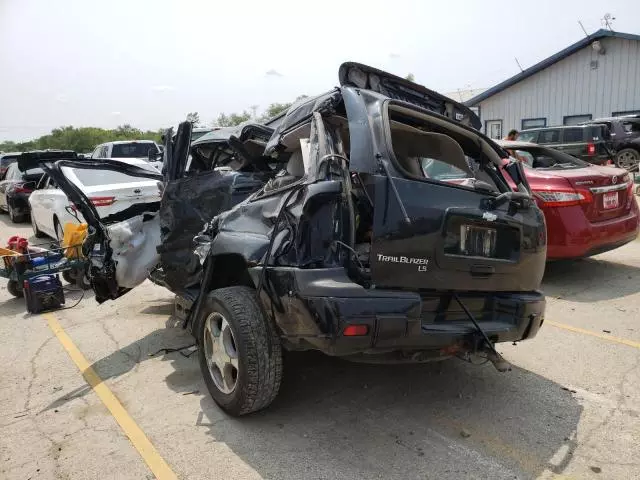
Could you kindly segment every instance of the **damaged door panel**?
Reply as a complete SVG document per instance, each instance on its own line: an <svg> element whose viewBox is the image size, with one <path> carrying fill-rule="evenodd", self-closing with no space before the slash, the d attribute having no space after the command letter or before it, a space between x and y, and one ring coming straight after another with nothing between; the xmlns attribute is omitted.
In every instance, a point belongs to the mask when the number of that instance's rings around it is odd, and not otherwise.
<svg viewBox="0 0 640 480"><path fill-rule="evenodd" d="M164 165L165 183L159 213L145 221L158 220L159 262L166 286L178 293L187 312L184 321L198 342L199 362L208 389L216 403L231 415L242 415L264 408L277 396L282 374L282 350L313 350L364 362L410 362L479 355L491 361L501 372L509 366L493 347L496 343L533 338L544 321L545 300L539 289L547 252L544 218L530 195L530 189L517 168L500 169L509 154L477 130L480 121L467 107L416 84L361 64L347 63L339 68L340 87L294 104L270 126L251 125L215 130L193 142L186 158L182 147L188 128L179 129L174 145L166 144ZM95 250L95 235L87 243L94 256L94 288L99 298L115 298L131 275L119 273L108 240L99 244L108 250ZM126 228L148 236L143 220ZM106 295L100 282L108 282L112 296Z"/></svg>
<svg viewBox="0 0 640 480"><path fill-rule="evenodd" d="M182 138L189 134L188 128L180 128L174 140L165 150L171 152L165 175L165 186L160 209L161 244L158 248L161 259L159 266L150 277L154 282L168 288L174 292L181 292L199 283L202 270L194 250L193 239L214 217L241 202L264 185L275 173L262 153L273 130L258 124L248 124L236 127L221 128L204 135L192 143L188 155L179 147L185 143Z"/></svg>

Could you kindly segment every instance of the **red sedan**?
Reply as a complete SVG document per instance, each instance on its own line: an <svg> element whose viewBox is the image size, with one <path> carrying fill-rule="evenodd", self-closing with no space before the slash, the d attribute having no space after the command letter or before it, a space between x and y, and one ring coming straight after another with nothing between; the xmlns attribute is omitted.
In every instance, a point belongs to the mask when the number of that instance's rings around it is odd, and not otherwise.
<svg viewBox="0 0 640 480"><path fill-rule="evenodd" d="M547 227L548 245L547 256L548 260L586 257L617 248L635 239L639 230L639 209L633 193L633 180L625 169L593 165L556 150L535 144L515 141L498 141L498 143L524 164L526 176L540 208L544 211Z"/></svg>

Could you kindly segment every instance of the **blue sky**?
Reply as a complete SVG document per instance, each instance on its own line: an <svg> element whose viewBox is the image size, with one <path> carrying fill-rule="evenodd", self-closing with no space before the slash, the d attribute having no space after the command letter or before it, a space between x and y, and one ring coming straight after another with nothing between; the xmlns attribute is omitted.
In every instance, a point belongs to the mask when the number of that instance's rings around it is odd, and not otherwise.
<svg viewBox="0 0 640 480"><path fill-rule="evenodd" d="M640 2L636 1L476 1L346 1L325 0L316 3L287 0L256 1L138 0L100 2L76 0L0 0L0 140L22 140L37 137L60 125L114 127L125 122L147 130L178 124L189 111L198 111L202 120L208 123L220 113L245 110L256 104L259 112L272 102L287 102L302 94L320 93L337 84L338 65L346 59L370 64L403 76L411 71L418 82L441 92L488 87L518 72L514 56L526 68L585 36L577 23L580 19L589 33L601 28L601 19L606 12L614 14L614 30L640 34Z"/></svg>

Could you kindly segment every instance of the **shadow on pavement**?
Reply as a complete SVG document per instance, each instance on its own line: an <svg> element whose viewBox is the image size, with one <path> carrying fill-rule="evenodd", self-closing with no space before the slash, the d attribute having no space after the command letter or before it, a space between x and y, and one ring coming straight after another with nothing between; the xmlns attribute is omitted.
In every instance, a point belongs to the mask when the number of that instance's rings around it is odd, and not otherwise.
<svg viewBox="0 0 640 480"><path fill-rule="evenodd" d="M317 478L535 478L547 469L560 474L569 463L575 446L574 439L582 408L573 397L558 384L517 367L511 373L499 374L489 365L478 367L453 360L437 364L379 366L355 364L313 353L297 353L286 356L284 381L278 398L267 410L240 419L230 418L221 412L208 395L201 398L201 406L210 423L200 418L200 425L208 426L215 441L225 443L263 477L283 479Z"/></svg>
<svg viewBox="0 0 640 480"><path fill-rule="evenodd" d="M215 442L222 442L263 477L283 479L320 478L344 479L467 478L536 478L546 469L561 474L570 462L582 409L571 393L552 381L517 367L511 372L500 375L491 365L473 366L456 360L424 365L367 365L351 363L312 352L286 354L284 380L278 397L268 409L239 419L227 416L213 402L202 379L196 353L186 356L190 351L158 352L166 348L179 348L193 343L192 337L171 316L166 323L167 328L157 330L95 362L91 367L105 380L126 374L153 355L171 363L173 371L165 380L169 388L178 394L199 397L202 412L194 419L195 427L205 427ZM62 395L44 410L54 409L91 391L85 385ZM166 307L161 304L152 309L154 313Z"/></svg>
<svg viewBox="0 0 640 480"><path fill-rule="evenodd" d="M119 377L131 371L144 361L153 358L160 358L164 361L171 361L178 373L189 370L189 365L193 364L197 369L197 353L193 353L193 349L180 350L194 344L194 340L187 330L182 329L180 322L169 316L165 328L156 330L130 344L119 349L107 356L93 363L91 367L103 381ZM74 399L85 395L91 392L91 388L87 385L83 385L77 389L63 394L43 409L45 411L57 408ZM161 304L157 306L160 310L165 305ZM186 384L193 382L182 380ZM197 380L199 380L199 369Z"/></svg>
<svg viewBox="0 0 640 480"><path fill-rule="evenodd" d="M582 260L552 262L547 264L542 286L545 295L572 301L585 302L591 302L614 299L631 295L640 292L640 267L614 262L601 257L595 257Z"/></svg>

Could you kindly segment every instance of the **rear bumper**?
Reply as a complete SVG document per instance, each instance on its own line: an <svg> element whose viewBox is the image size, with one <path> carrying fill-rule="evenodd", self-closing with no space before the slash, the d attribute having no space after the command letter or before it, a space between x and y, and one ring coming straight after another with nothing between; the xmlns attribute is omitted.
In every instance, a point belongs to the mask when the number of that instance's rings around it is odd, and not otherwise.
<svg viewBox="0 0 640 480"><path fill-rule="evenodd" d="M366 290L349 281L341 269L315 270L324 273L309 281L309 270L285 269L275 274L289 286L284 296L271 306L265 305L266 312L275 312L275 319L287 348L301 350L318 350L330 355L378 354L397 351L410 352L430 351L446 357L457 351L474 351L482 347L482 337L450 293L419 294L414 292L383 290ZM541 292L458 292L462 301L471 312L489 338L495 343L517 341L534 337L544 321L545 299ZM366 334L359 336L344 336L345 328L351 325L366 325ZM299 294L292 293L298 288Z"/></svg>
<svg viewBox="0 0 640 480"><path fill-rule="evenodd" d="M592 223L586 218L580 207L566 207L554 209L552 213L543 210L547 221L548 242L547 249L547 260L580 258L598 254L617 248L636 239L639 232L639 216L638 207L634 199L630 211L624 216L602 222Z"/></svg>

